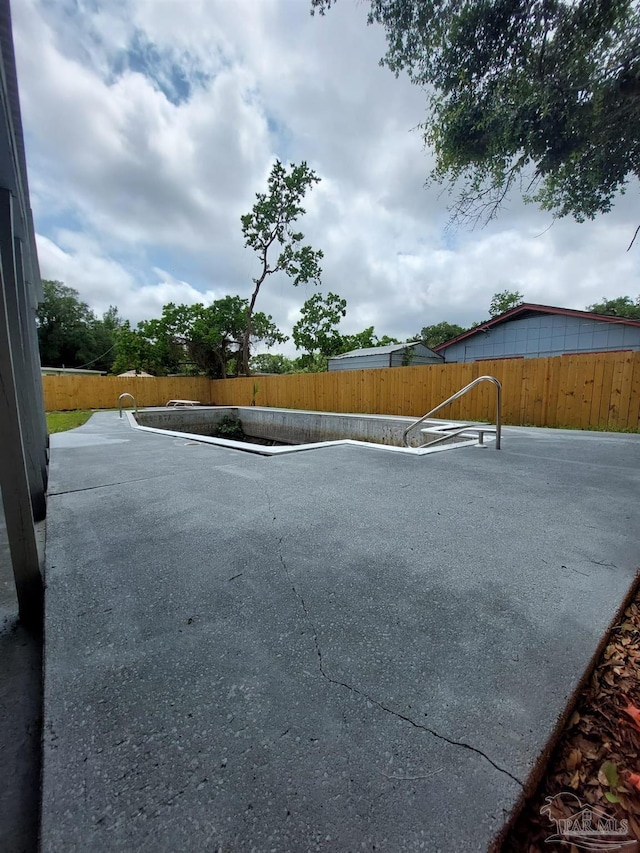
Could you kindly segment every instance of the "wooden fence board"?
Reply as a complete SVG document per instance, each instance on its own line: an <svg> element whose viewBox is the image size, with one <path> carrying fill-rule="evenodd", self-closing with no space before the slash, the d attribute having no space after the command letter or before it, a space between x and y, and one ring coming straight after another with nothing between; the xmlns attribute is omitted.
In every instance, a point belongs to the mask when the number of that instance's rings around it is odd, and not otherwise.
<svg viewBox="0 0 640 853"><path fill-rule="evenodd" d="M627 427L629 418L630 402L630 398L633 381L633 374L634 364L633 353L628 352L622 364L622 370L617 420L614 426L615 429L623 429Z"/></svg>
<svg viewBox="0 0 640 853"><path fill-rule="evenodd" d="M604 364L601 394L600 405L597 423L592 423L593 426L606 429L608 425L609 413L611 398L613 374L615 362L608 353L602 359Z"/></svg>
<svg viewBox="0 0 640 853"><path fill-rule="evenodd" d="M592 390L592 396L590 402L589 424L593 426L599 426L599 420L600 406L603 393L604 371L605 365L603 360L600 359L595 362L593 383Z"/></svg>
<svg viewBox="0 0 640 853"><path fill-rule="evenodd" d="M640 352L633 353L633 375L630 393L630 398L627 428L632 430L636 430L640 429Z"/></svg>
<svg viewBox="0 0 640 853"><path fill-rule="evenodd" d="M608 429L613 430L618 426L620 412L622 401L622 384L624 368L624 363L620 360L616 360L613 366L613 372L611 384L611 390L607 423L606 425Z"/></svg>

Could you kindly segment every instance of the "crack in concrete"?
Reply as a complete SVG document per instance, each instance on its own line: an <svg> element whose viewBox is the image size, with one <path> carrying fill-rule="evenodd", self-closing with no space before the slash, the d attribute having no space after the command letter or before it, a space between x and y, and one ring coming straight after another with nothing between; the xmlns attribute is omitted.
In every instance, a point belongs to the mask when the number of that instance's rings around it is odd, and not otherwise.
<svg viewBox="0 0 640 853"><path fill-rule="evenodd" d="M163 474L131 479L112 483L101 484L77 489L71 489L63 491L52 492L48 492L48 497L60 496L64 495L84 492L99 489L139 482L171 476L173 476L164 472Z"/></svg>
<svg viewBox="0 0 640 853"><path fill-rule="evenodd" d="M496 763L482 750L463 741L450 738L389 707L379 700L357 687L333 677L326 670L324 660L318 637L318 633L303 596L296 586L283 554L283 536L279 536L277 542L279 560L291 587L300 604L306 620L312 628L314 645L318 660L320 673L329 683L342 687L370 702L383 711L409 724L415 728L426 732L436 738L456 747L464 748L482 757L497 770L512 779L524 791L524 783L510 772ZM268 506L274 522L278 519L274 513L270 496L266 489Z"/></svg>

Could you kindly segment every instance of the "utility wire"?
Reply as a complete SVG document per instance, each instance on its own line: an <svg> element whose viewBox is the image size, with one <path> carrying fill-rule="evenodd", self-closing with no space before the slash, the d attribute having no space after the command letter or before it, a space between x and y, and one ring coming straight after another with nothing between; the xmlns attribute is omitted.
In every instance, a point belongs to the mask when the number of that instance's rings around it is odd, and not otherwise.
<svg viewBox="0 0 640 853"><path fill-rule="evenodd" d="M107 351L85 364L81 365L74 369L81 369L86 367L94 363L102 358L110 352L115 348L116 344L114 343Z"/></svg>

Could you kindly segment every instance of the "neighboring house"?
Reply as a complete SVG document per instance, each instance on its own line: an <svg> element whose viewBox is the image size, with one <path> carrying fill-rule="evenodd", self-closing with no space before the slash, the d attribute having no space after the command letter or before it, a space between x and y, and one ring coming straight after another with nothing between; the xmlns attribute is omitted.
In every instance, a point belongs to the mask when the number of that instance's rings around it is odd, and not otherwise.
<svg viewBox="0 0 640 853"><path fill-rule="evenodd" d="M106 375L106 371L99 371L87 369L65 368L41 367L41 373L43 376L48 375L94 375L92 376Z"/></svg>
<svg viewBox="0 0 640 853"><path fill-rule="evenodd" d="M407 365L440 364L445 359L420 342L413 342L354 350L328 359L328 371L363 369L398 367Z"/></svg>
<svg viewBox="0 0 640 853"><path fill-rule="evenodd" d="M628 350L640 350L640 320L597 314L590 312L524 303L435 347L434 351L444 357L445 362L469 362L493 359L512 358L535 358L568 354L606 352Z"/></svg>

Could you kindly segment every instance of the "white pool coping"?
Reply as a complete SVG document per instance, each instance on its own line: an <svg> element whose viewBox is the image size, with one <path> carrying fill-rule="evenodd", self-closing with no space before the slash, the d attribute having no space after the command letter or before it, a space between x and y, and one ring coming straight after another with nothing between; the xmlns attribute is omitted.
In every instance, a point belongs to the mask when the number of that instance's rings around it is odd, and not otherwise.
<svg viewBox="0 0 640 853"><path fill-rule="evenodd" d="M169 430L143 426L137 423L134 413L128 410L124 412L131 427L142 431L226 448L243 452L248 452L268 456L276 456L339 446L351 446L420 457L430 454L468 447L488 447L487 443L496 439L489 435L485 436L485 445L479 445L477 438L461 441L440 444L435 447L424 447L420 448L402 447L348 439L341 439L305 444L270 447L249 442L200 435L183 431ZM297 411L306 414L318 414L329 415L350 413L314 412L286 409L287 413L293 414ZM397 417L386 415L356 415L362 417L388 419ZM149 407L149 410L162 410L167 407ZM243 407L223 406L215 408L245 408ZM407 420L405 417L397 420ZM452 424L457 422L442 422Z"/></svg>

